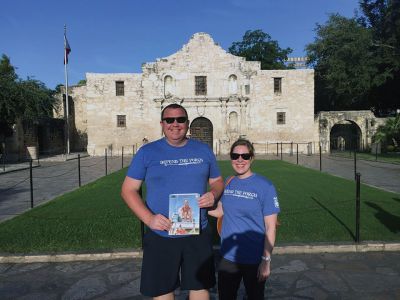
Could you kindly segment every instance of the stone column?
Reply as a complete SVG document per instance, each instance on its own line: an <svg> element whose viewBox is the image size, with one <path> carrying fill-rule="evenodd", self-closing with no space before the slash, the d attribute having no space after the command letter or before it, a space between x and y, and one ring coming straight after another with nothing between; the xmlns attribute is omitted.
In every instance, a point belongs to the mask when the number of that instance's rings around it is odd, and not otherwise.
<svg viewBox="0 0 400 300"><path fill-rule="evenodd" d="M247 98L239 98L240 112L241 117L240 115L239 131L241 135L247 135L247 121L246 115L247 105Z"/></svg>

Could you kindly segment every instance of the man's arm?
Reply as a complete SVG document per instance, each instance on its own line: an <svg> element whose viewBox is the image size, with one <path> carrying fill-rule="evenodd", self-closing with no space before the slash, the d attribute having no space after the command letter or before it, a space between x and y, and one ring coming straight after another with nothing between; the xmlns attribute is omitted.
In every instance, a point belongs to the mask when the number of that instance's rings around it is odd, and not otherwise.
<svg viewBox="0 0 400 300"><path fill-rule="evenodd" d="M159 214L155 215L147 208L139 194L140 186L141 188L142 181L131 178L127 176L124 181L122 187L121 192L121 196L125 202L135 215L145 224L150 228L154 230L169 230L171 225L171 221L163 215Z"/></svg>
<svg viewBox="0 0 400 300"><path fill-rule="evenodd" d="M224 189L224 185L223 180L221 176L218 177L209 179L210 191L202 195L199 199L198 203L200 208L202 208L213 207L216 201L218 201L221 196Z"/></svg>

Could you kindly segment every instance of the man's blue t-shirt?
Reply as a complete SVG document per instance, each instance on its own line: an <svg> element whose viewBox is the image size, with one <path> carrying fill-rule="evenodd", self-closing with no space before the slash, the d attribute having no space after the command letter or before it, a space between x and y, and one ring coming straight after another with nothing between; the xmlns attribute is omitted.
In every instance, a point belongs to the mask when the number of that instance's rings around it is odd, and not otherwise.
<svg viewBox="0 0 400 300"><path fill-rule="evenodd" d="M221 236L221 255L226 259L237 263L248 264L258 264L263 254L266 228L265 230L264 216L275 214L280 212L279 204L275 188L271 182L263 176L254 173L249 178L241 179L234 177L225 188L223 196L221 200L224 212Z"/></svg>
<svg viewBox="0 0 400 300"><path fill-rule="evenodd" d="M220 175L215 156L209 147L205 144L190 138L185 145L180 147L171 146L164 138L159 140L143 145L134 157L128 170L127 176L135 179L144 181L146 185L146 203L151 212L155 214L161 214L168 218L169 214L169 195L174 194L197 193L201 195L207 192L208 179L219 177ZM207 209L200 209L200 222L202 229L207 226ZM153 231L163 236L168 236L168 233L164 231Z"/></svg>

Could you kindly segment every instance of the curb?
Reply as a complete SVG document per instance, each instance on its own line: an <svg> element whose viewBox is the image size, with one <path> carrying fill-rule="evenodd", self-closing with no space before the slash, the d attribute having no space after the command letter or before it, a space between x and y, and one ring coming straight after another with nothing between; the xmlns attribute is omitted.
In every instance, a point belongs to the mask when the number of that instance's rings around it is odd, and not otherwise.
<svg viewBox="0 0 400 300"><path fill-rule="evenodd" d="M103 253L75 253L59 254L37 255L8 255L0 256L0 264L5 263L35 263L58 262L91 261L98 260L98 261L105 260L142 258L143 252L140 250L134 250L132 251L127 251ZM311 254L334 253L350 253L354 252L358 253L373 252L400 251L400 243L384 243L364 242L366 243L354 244L348 244L304 245L278 246L274 248L274 254L280 255L287 254ZM214 246L214 250L218 250L220 246Z"/></svg>
<svg viewBox="0 0 400 300"><path fill-rule="evenodd" d="M75 253L59 254L37 255L10 255L0 256L0 264L5 263L32 263L55 262L70 262L79 261L112 260L117 259L138 258L142 258L142 251L124 251L120 252L100 253L81 253L79 254Z"/></svg>

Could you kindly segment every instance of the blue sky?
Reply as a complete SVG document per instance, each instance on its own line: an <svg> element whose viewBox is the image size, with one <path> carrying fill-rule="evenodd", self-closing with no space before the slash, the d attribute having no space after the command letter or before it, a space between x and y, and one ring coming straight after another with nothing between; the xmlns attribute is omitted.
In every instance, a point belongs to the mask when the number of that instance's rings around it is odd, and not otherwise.
<svg viewBox="0 0 400 300"><path fill-rule="evenodd" d="M9 56L20 77L24 79L29 76L42 81L50 88L64 82L63 49L63 40L64 24L67 24L67 35L72 51L69 57L68 71L70 84L75 84L85 77L85 72L112 73L140 73L142 63L154 61L158 58L170 55L177 51L197 32L208 32L226 51L234 41L240 41L246 30L260 29L269 34L283 48L289 47L293 49L291 56L305 56L304 46L314 41L316 23L324 24L330 13L337 13L351 18L358 7L358 0L190 0L70 0L66 1L52 0L3 0L0 7L0 53Z"/></svg>

